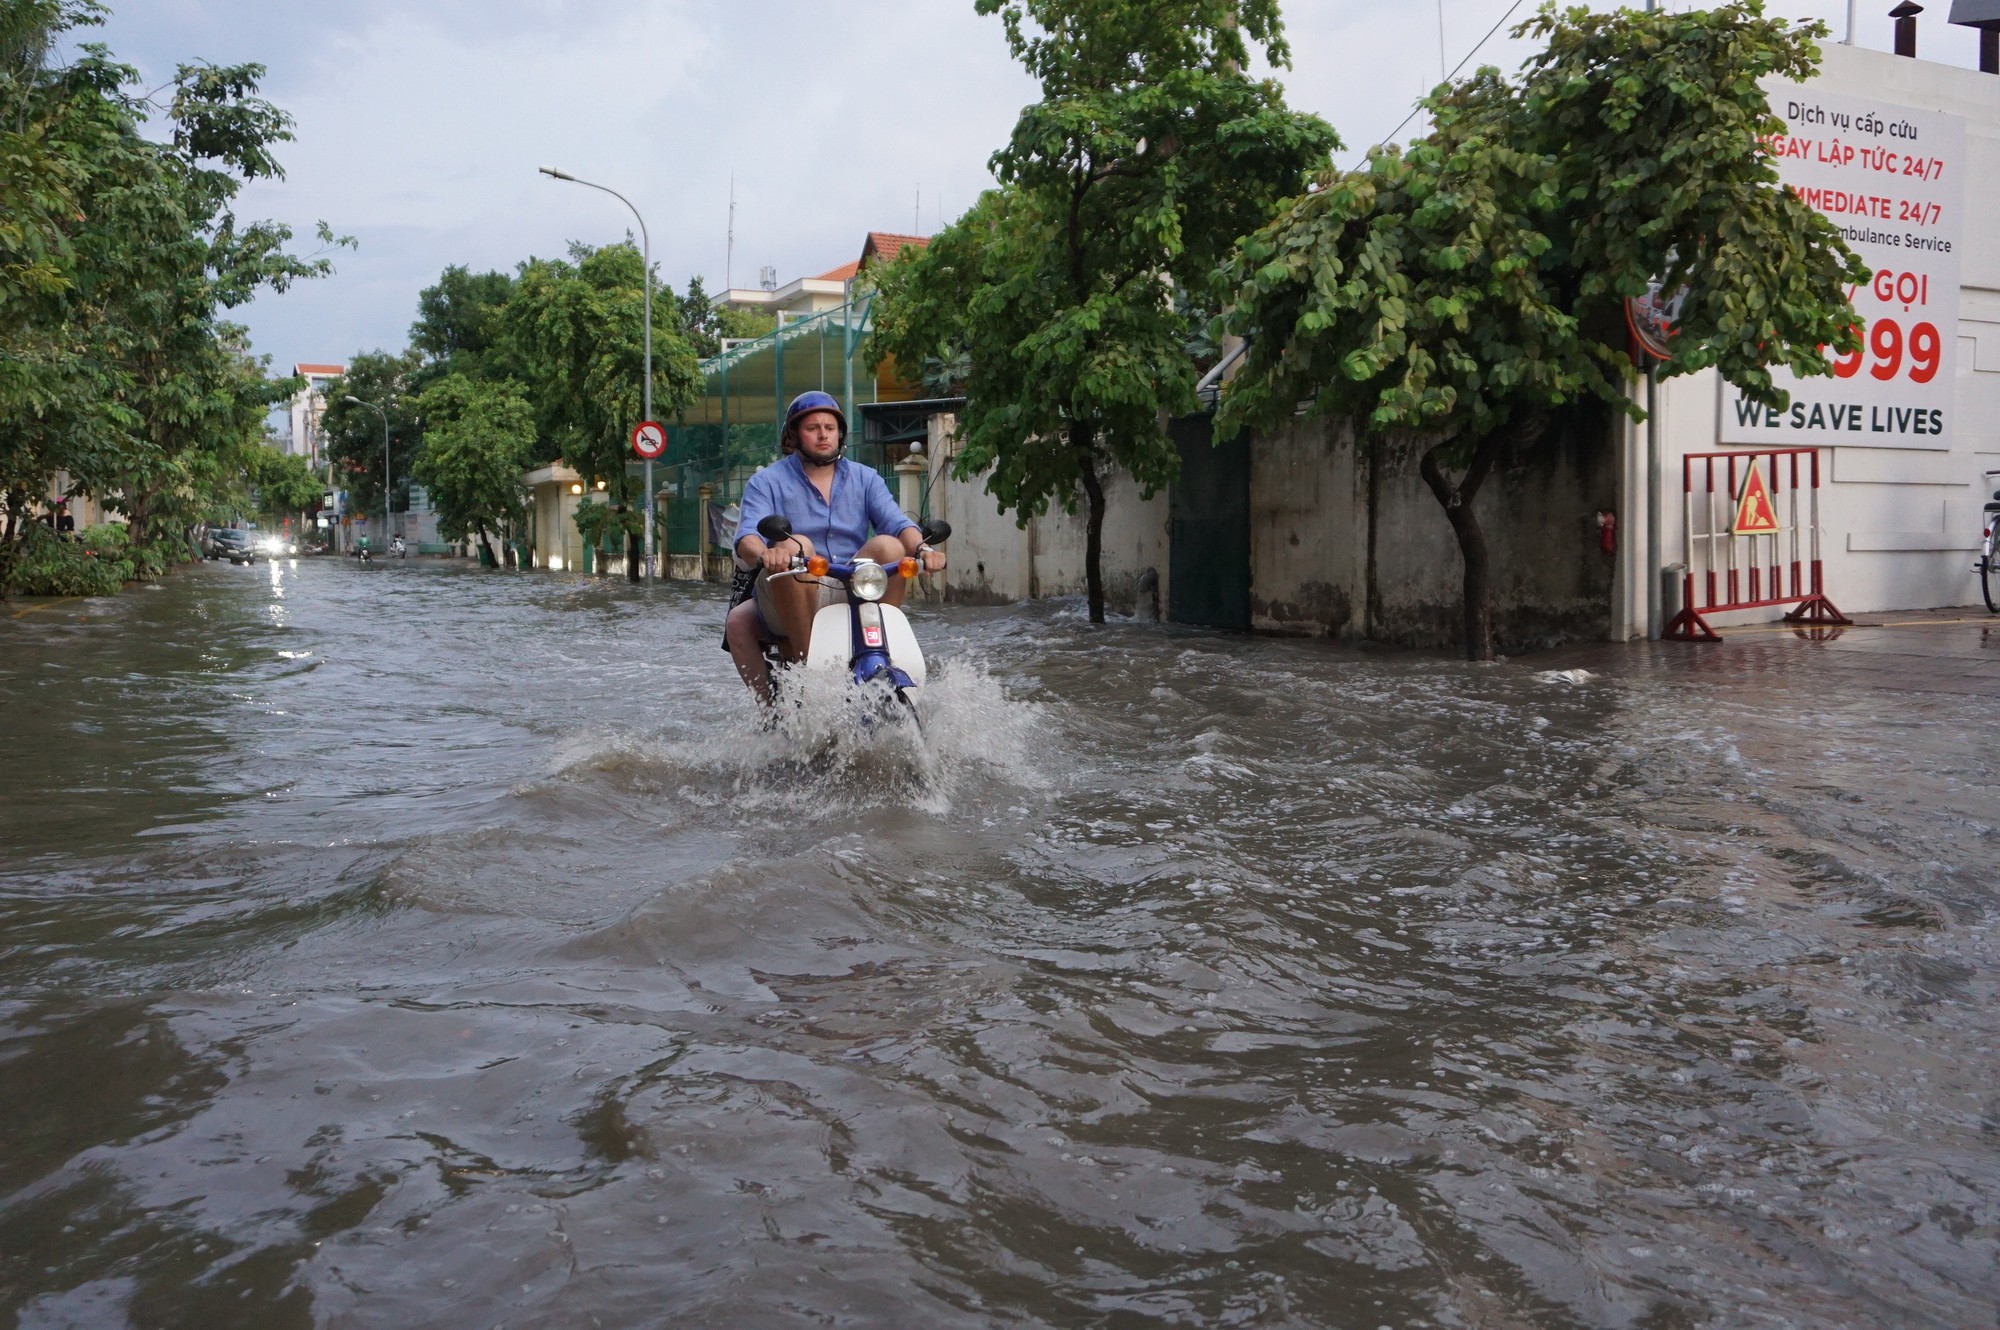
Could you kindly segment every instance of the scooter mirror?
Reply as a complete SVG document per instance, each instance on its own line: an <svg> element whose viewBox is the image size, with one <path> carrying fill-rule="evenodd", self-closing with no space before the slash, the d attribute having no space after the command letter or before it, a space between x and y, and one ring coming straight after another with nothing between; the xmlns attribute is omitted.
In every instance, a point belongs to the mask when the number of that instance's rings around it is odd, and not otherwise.
<svg viewBox="0 0 2000 1330"><path fill-rule="evenodd" d="M950 523L941 519L930 519L921 524L920 530L924 543L934 547L945 543L950 537L952 530Z"/></svg>
<svg viewBox="0 0 2000 1330"><path fill-rule="evenodd" d="M758 533L767 545L775 545L789 538L792 533L791 525L786 517L780 514L772 514L760 520L757 526Z"/></svg>

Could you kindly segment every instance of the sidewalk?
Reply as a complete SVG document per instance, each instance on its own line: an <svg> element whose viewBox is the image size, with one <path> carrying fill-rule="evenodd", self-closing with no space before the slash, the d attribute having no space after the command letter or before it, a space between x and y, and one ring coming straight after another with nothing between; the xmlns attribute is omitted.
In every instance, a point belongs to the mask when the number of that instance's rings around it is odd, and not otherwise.
<svg viewBox="0 0 2000 1330"><path fill-rule="evenodd" d="M1846 685L1911 693L1950 693L2000 698L2000 617L1977 607L1882 612L1859 615L1852 627L1811 629L1775 623L1721 629L1721 643L1646 642L1578 644L1514 659L1546 669L1583 668L1609 677L1667 674L1746 676L1835 675Z"/></svg>

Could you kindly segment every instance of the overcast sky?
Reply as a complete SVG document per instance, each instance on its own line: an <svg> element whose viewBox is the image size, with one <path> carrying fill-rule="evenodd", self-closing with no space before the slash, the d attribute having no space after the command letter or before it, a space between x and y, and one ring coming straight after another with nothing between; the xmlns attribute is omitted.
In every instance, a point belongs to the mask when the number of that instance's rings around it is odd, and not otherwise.
<svg viewBox="0 0 2000 1330"><path fill-rule="evenodd" d="M784 282L855 259L867 229L931 232L966 208L990 182L985 163L1034 89L1008 58L998 20L978 18L968 0L141 0L112 0L113 18L95 35L155 86L181 61L260 62L269 68L263 91L297 119L297 140L282 150L288 178L246 191L242 215L288 221L305 238L319 219L358 239L359 251L339 255L337 274L238 312L276 368L404 345L418 292L450 263L505 270L530 255L560 255L569 240L618 241L632 225L616 199L536 174L545 162L620 190L644 211L661 271L678 285L698 273L714 291L725 283L731 175L736 181L734 283L752 287L765 264ZM1355 154L1390 133L1440 72L1440 0L1285 0L1295 64L1283 76L1292 104L1328 117ZM1441 0L1443 61L1456 66L1507 12L1514 0ZM1945 26L1942 0L1923 19L1924 56L1976 66L1977 35ZM1841 37L1847 0L1772 0L1770 13L1823 19ZM1862 0L1858 44L1890 46L1889 0ZM1477 61L1512 68L1527 52L1503 33L1480 48Z"/></svg>

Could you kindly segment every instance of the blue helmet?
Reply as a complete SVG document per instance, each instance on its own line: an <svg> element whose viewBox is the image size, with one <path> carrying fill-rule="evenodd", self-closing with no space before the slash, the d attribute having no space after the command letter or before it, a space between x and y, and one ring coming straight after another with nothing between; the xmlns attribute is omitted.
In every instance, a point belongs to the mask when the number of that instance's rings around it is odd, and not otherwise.
<svg viewBox="0 0 2000 1330"><path fill-rule="evenodd" d="M791 403L787 409L782 433L789 434L796 422L808 414L824 411L833 414L838 422L840 438L843 446L848 432L848 423L836 399L825 391L813 390L798 395Z"/></svg>

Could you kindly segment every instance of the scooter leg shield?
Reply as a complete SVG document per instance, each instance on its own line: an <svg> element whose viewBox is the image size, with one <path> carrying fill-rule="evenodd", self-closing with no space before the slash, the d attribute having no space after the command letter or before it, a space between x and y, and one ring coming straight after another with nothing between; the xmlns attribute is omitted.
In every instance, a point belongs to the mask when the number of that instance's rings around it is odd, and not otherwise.
<svg viewBox="0 0 2000 1330"><path fill-rule="evenodd" d="M850 609L845 603L822 606L814 616L809 650L805 662L807 668L845 671L853 653Z"/></svg>
<svg viewBox="0 0 2000 1330"><path fill-rule="evenodd" d="M907 618L899 608L885 604L880 606L887 646L892 664L906 674L914 685L923 685L926 681L926 667L924 658Z"/></svg>

